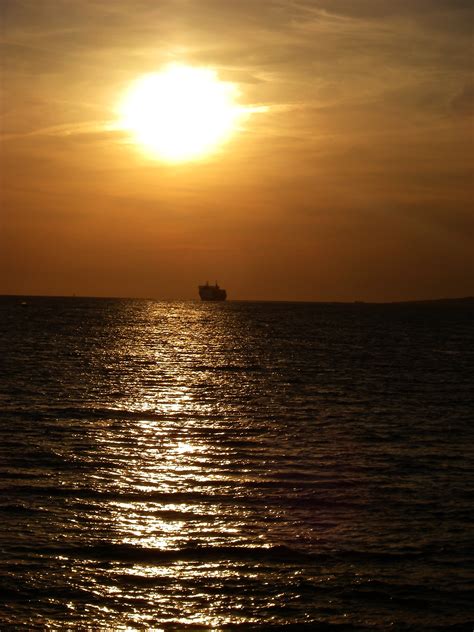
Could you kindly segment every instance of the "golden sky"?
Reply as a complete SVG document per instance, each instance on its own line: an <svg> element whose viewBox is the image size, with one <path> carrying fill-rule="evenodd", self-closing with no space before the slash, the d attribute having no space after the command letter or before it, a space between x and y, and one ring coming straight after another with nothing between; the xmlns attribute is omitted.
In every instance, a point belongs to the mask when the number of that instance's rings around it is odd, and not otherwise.
<svg viewBox="0 0 474 632"><path fill-rule="evenodd" d="M150 0L1 0L0 237L0 294L69 295L151 297L162 299L197 298L197 284L218 279L231 299L295 300L392 300L474 295L474 228L472 175L474 94L472 32L474 6L471 0ZM170 63L212 69L222 81L236 84L241 106L257 109L219 150L197 161L169 164L147 155L116 122L118 104L131 83L144 74L158 72Z"/></svg>

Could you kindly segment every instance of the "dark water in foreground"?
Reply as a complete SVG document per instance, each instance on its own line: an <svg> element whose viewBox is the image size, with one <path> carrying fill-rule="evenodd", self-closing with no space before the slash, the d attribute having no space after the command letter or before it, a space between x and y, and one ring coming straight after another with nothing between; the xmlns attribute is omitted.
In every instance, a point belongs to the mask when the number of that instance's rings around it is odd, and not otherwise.
<svg viewBox="0 0 474 632"><path fill-rule="evenodd" d="M470 630L473 613L471 514L473 436L474 304L352 305L241 303L211 304L115 300L31 298L24 307L19 298L0 298L0 602L0 629L218 630L223 629Z"/></svg>

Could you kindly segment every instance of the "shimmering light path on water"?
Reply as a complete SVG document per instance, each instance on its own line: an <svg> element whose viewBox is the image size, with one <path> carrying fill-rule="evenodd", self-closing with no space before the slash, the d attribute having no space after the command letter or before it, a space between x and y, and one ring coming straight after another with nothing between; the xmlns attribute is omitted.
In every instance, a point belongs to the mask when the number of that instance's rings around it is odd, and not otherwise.
<svg viewBox="0 0 474 632"><path fill-rule="evenodd" d="M338 305L241 303L213 304L87 299L32 299L0 298L0 445L1 499L0 627L72 629L247 629L297 624L311 630L319 623L339 629L464 629L472 617L472 550L469 530L472 484L472 377L474 373L473 303L413 305Z"/></svg>

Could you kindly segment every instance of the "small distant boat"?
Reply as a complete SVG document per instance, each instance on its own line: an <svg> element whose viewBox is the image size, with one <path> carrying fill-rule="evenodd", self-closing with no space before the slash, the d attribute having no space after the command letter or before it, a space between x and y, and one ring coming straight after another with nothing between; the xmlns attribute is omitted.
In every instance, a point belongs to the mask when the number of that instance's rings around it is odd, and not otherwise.
<svg viewBox="0 0 474 632"><path fill-rule="evenodd" d="M219 287L217 283L213 286L206 282L206 285L199 285L199 293L201 300L206 301L222 301L226 300L227 296L226 290Z"/></svg>

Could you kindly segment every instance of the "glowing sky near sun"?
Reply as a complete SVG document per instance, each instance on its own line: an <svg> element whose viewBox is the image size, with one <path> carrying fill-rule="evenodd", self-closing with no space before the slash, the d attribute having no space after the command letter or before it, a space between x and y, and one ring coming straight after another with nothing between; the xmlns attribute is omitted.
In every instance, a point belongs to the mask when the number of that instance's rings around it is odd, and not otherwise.
<svg viewBox="0 0 474 632"><path fill-rule="evenodd" d="M172 163L184 162L206 156L236 132L238 124L248 113L245 108L239 106L236 100L238 90L235 85L228 82L219 81L216 72L209 69L174 64L166 67L159 72L142 76L133 82L120 104L120 118L119 125L132 132L138 144L145 148L150 155Z"/></svg>

